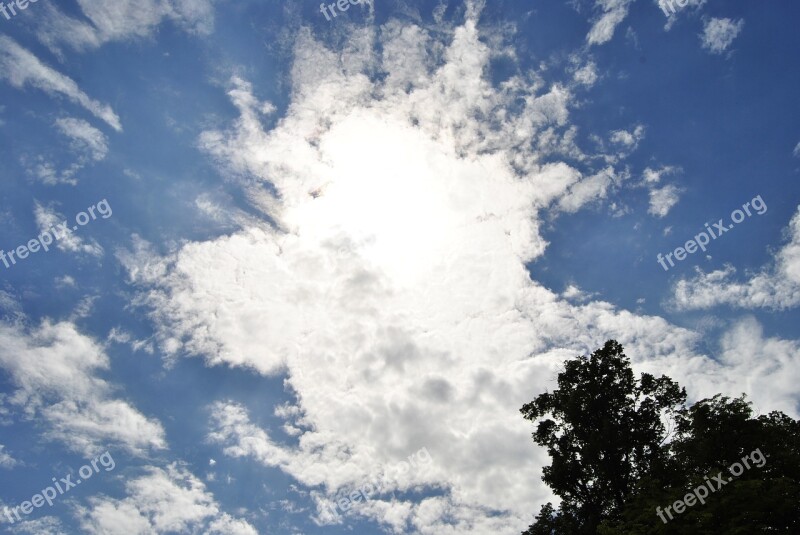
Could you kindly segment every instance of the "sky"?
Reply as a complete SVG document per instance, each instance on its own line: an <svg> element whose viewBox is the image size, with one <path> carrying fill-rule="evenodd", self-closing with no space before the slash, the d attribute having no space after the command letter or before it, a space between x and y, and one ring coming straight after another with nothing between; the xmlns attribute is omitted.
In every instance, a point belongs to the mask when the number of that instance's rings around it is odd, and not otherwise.
<svg viewBox="0 0 800 535"><path fill-rule="evenodd" d="M800 407L800 148L797 1L689 0L684 7L651 0L422 1L382 0L359 4L266 0L23 0L0 6L0 414L0 527L8 533L162 534L475 534L520 533L552 494L539 478L550 458L530 439L533 428L518 408L552 387L563 361L592 351L611 338L623 344L636 372L668 375L687 388L689 400L746 393L757 414L779 409L797 419Z"/></svg>

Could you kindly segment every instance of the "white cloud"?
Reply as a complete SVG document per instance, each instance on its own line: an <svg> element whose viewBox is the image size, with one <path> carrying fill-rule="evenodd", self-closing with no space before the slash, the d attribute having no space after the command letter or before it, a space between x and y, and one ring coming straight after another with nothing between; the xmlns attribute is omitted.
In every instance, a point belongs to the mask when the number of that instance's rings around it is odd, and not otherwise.
<svg viewBox="0 0 800 535"><path fill-rule="evenodd" d="M679 171L680 169L673 166L663 166L659 169L654 169L649 167L644 170L643 175L643 179L646 184L656 184L660 182L662 177L668 175L673 174Z"/></svg>
<svg viewBox="0 0 800 535"><path fill-rule="evenodd" d="M138 237L131 251L118 254L151 311L162 350L172 358L184 353L204 358L209 365L241 366L268 375L282 374L296 398L291 410L283 405L276 413L297 434L295 447L271 439L272 430L253 425L244 406L223 402L213 405L211 438L227 454L281 469L306 486L329 490L353 485L424 446L435 460L430 469L396 481L398 488L435 487L441 496L420 500L372 500L357 513L392 528L432 533L499 533L525 529L538 505L553 496L536 478L548 458L530 439L531 427L518 415L518 407L549 387L562 361L600 346L609 337L624 343L638 370L673 376L696 398L720 392L739 394L742 370L767 373L747 362L720 363L697 352L701 335L656 317L636 315L599 300L576 305L543 287L525 265L544 254L547 244L539 231L544 213L574 212L609 195L629 174L608 164L582 172L563 162L541 163L553 154L539 150L538 138L552 128L569 130L569 90L522 78L494 87L485 79L490 53L478 34L476 20L469 17L446 44L414 25L380 30L378 53L372 49L371 30L353 30L350 48L339 55L301 31L291 72L293 92L288 111L273 130L264 130L263 107L246 81L234 77L229 95L241 114L229 129L206 132L199 141L227 176L240 176L252 204L276 224L247 222L228 236L187 244L163 258ZM795 413L797 389L779 388L770 392L753 392L755 400ZM390 52L412 37L427 44L408 58ZM635 130L617 141L628 151L644 132ZM363 72L386 71L385 81L373 81ZM775 356L778 370L795 364Z"/></svg>
<svg viewBox="0 0 800 535"><path fill-rule="evenodd" d="M68 535L61 522L57 517L51 516L46 516L39 518L31 519L23 518L21 522L17 521L13 526L9 525L8 530L12 533L19 534L42 535ZM2 521L6 521L4 515Z"/></svg>
<svg viewBox="0 0 800 535"><path fill-rule="evenodd" d="M97 375L109 367L109 361L102 348L89 338L79 333L72 323L52 323L45 321L37 328L26 329L20 326L0 324L0 366L6 370L16 388L5 401L28 418L37 418L49 424L45 433L48 438L62 441L72 449L90 456L99 452L110 441L135 454L165 447L163 430L158 422L148 419L126 402L112 397L112 385Z"/></svg>
<svg viewBox="0 0 800 535"><path fill-rule="evenodd" d="M54 123L59 132L70 139L70 147L77 159L77 160L64 170L59 171L55 164L40 156L35 166L28 169L29 173L34 175L47 184L52 185L61 183L75 185L77 181L74 176L82 169L92 162L104 159L108 151L107 138L103 133L92 126L84 120L71 118L60 118Z"/></svg>
<svg viewBox="0 0 800 535"><path fill-rule="evenodd" d="M76 288L77 284L74 278L68 275L63 275L62 277L57 277L55 281L56 285L59 289L66 288L64 287Z"/></svg>
<svg viewBox="0 0 800 535"><path fill-rule="evenodd" d="M561 295L562 298L577 302L582 302L586 301L594 296L594 294L586 292L581 289L575 285L570 284Z"/></svg>
<svg viewBox="0 0 800 535"><path fill-rule="evenodd" d="M622 130L616 130L611 132L610 139L611 142L628 150L632 150L636 149L641 141L644 137L644 127L641 125L637 125L632 131Z"/></svg>
<svg viewBox="0 0 800 535"><path fill-rule="evenodd" d="M224 513L210 522L207 534L212 535L259 535L254 527L244 520L235 518L225 513Z"/></svg>
<svg viewBox="0 0 800 535"><path fill-rule="evenodd" d="M18 300L11 294L3 290L0 290L0 310L6 313L16 314L21 312L21 306Z"/></svg>
<svg viewBox="0 0 800 535"><path fill-rule="evenodd" d="M722 338L719 358L722 365L737 369L741 373L737 376L730 374L727 378L732 384L725 389L730 392L758 392L759 396L756 403L756 408L764 413L780 407L787 413L797 413L796 407L786 407L786 400L800 383L800 342L764 337L763 329L754 317L746 317L733 325Z"/></svg>
<svg viewBox="0 0 800 535"><path fill-rule="evenodd" d="M90 507L78 509L82 529L87 533L101 535L137 535L171 533L199 533L246 535L257 535L257 531L246 521L235 519L225 513L220 512L218 505L203 483L179 464L174 463L165 468L148 467L146 475L130 480L126 484L127 496L121 500L103 496L89 498Z"/></svg>
<svg viewBox="0 0 800 535"><path fill-rule="evenodd" d="M800 142L798 142L793 151L793 155L796 157L800 157Z"/></svg>
<svg viewBox="0 0 800 535"><path fill-rule="evenodd" d="M613 186L620 183L627 178L626 174L617 175L612 167L608 167L591 176L587 177L580 181L570 186L568 192L560 201L558 205L560 209L568 213L572 213L576 212L589 202L607 198L608 190Z"/></svg>
<svg viewBox="0 0 800 535"><path fill-rule="evenodd" d="M98 161L104 159L108 151L107 142L107 137L100 131L92 126L84 120L72 118L61 118L56 121L56 125L61 132L72 140L74 149L82 152L87 152L93 160Z"/></svg>
<svg viewBox="0 0 800 535"><path fill-rule="evenodd" d="M77 50L96 48L107 42L149 37L164 20L171 20L189 32L203 34L212 32L214 19L213 0L77 0L85 20L81 20L65 14L54 5L47 5L39 19L39 26L37 32L39 39L57 52L60 44L65 44Z"/></svg>
<svg viewBox="0 0 800 535"><path fill-rule="evenodd" d="M0 443L0 468L12 468L18 464L18 461L14 459L11 455L4 451L5 447Z"/></svg>
<svg viewBox="0 0 800 535"><path fill-rule="evenodd" d="M721 53L727 50L742 29L744 24L743 20L736 21L726 18L712 18L706 21L702 37L703 47L709 50L713 53Z"/></svg>
<svg viewBox="0 0 800 535"><path fill-rule="evenodd" d="M679 281L675 286L673 300L675 305L682 309L703 309L721 305L750 309L760 308L777 309L793 308L800 304L800 206L785 232L789 241L775 254L773 261L748 279L740 282L733 279L736 271L732 266L707 273L698 270L697 276L692 279Z"/></svg>
<svg viewBox="0 0 800 535"><path fill-rule="evenodd" d="M678 203L680 196L680 190L676 187L672 185L667 185L660 188L654 188L650 190L650 199L648 213L660 218L665 217L674 205Z"/></svg>
<svg viewBox="0 0 800 535"><path fill-rule="evenodd" d="M586 38L589 45L606 43L612 38L616 28L626 17L628 13L629 7L633 0L595 0L595 7L602 9L603 13L596 20Z"/></svg>
<svg viewBox="0 0 800 535"><path fill-rule="evenodd" d="M588 63L576 71L573 76L575 81L583 85L590 87L595 83L598 78L596 65L593 61Z"/></svg>
<svg viewBox="0 0 800 535"><path fill-rule="evenodd" d="M54 239L54 243L59 250L72 253L86 254L100 258L104 253L103 248L95 240L90 238L87 240L83 238L75 231L65 235L64 231L59 229L58 225L67 220L64 216L55 210L52 206L46 207L36 201L34 209L34 216L40 233L56 228L56 233L61 237L57 240ZM51 235L55 234L51 230Z"/></svg>
<svg viewBox="0 0 800 535"><path fill-rule="evenodd" d="M672 166L663 166L657 169L648 167L644 170L641 185L649 190L649 204L648 213L657 217L662 218L666 216L674 205L679 201L681 189L673 185L657 186L662 182L662 177L678 173L682 169ZM665 235L669 232L665 229Z"/></svg>
<svg viewBox="0 0 800 535"><path fill-rule="evenodd" d="M111 107L91 99L83 92L73 80L42 63L36 56L16 43L13 39L5 36L0 36L0 78L5 79L13 86L20 89L27 85L33 86L50 94L59 94L80 105L97 117L104 121L117 131L122 131L120 120Z"/></svg>

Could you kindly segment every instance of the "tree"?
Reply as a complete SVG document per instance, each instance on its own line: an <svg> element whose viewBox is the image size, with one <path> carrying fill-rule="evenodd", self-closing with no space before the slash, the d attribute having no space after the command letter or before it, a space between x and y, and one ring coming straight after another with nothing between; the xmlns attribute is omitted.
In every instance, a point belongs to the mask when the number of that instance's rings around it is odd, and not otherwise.
<svg viewBox="0 0 800 535"><path fill-rule="evenodd" d="M593 354L564 362L565 370L558 375L558 390L540 395L520 409L525 419L539 422L533 436L536 443L547 448L553 464L544 468L543 480L561 500L560 510L556 513L551 504L544 505L536 521L524 534L595 534L598 526L604 519L616 517L633 489L634 483L645 474L660 473L668 469L668 459L662 445L668 435L661 418L663 413L674 414L682 407L687 393L665 375L657 379L649 374L642 374L637 382L620 344L611 340Z"/></svg>
<svg viewBox="0 0 800 535"><path fill-rule="evenodd" d="M748 535L754 533L800 534L800 422L778 411L755 417L744 395L734 399L717 395L685 408L686 392L668 377L642 374L637 382L621 346L613 339L592 354L565 362L554 392L542 394L520 409L525 418L537 422L533 441L547 449L553 461L541 478L562 501L558 509L546 503L524 535L672 535ZM688 499L691 492L708 495L701 503ZM717 489L698 492L716 480ZM671 433L663 425L664 420L672 420ZM679 499L689 506L674 508Z"/></svg>
<svg viewBox="0 0 800 535"><path fill-rule="evenodd" d="M800 533L800 423L778 411L753 418L751 406L743 396L732 399L718 395L678 411L676 437L667 447L677 471L671 479L648 477L639 482L636 493L622 509L618 519L606 519L597 532L602 535L703 534L748 535L754 533ZM660 517L653 513L683 499L715 476L722 476L725 485L708 494L703 503L688 507L683 513Z"/></svg>

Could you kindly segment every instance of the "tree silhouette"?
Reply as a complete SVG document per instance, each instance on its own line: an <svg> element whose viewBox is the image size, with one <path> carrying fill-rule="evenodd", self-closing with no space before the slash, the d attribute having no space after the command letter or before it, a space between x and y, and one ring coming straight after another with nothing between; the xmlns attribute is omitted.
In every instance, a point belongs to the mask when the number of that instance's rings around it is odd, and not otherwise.
<svg viewBox="0 0 800 535"><path fill-rule="evenodd" d="M705 534L746 535L757 533L800 534L800 423L778 411L753 418L750 404L742 397L732 399L718 395L678 412L676 437L668 446L673 470L670 477L647 476L638 482L636 493L622 509L617 519L606 519L597 531L602 535ZM686 497L692 491L721 473L725 486L711 493L704 503L688 507L683 513L662 519L654 513ZM730 470L733 465L739 465L735 471Z"/></svg>
<svg viewBox="0 0 800 535"><path fill-rule="evenodd" d="M603 347L590 355L565 362L565 370L558 375L558 390L538 396L534 401L523 406L521 412L526 419L539 421L533 436L536 443L547 448L553 464L544 468L543 480L563 502L557 514L547 505L542 508L537 522L525 533L529 535L544 533L594 534L602 520L616 515L631 492L634 482L643 475L663 470L666 465L666 452L660 447L668 434L661 419L662 412L673 413L682 407L687 393L665 375L657 379L646 373L636 380L620 344L610 339ZM565 530L554 527L544 531L535 527L541 522L542 527L563 525Z"/></svg>
<svg viewBox="0 0 800 535"><path fill-rule="evenodd" d="M744 397L732 399L718 395L685 408L686 391L668 377L643 374L636 380L621 345L612 339L590 355L564 362L564 370L558 375L556 391L540 395L520 409L525 418L538 423L533 438L536 443L547 448L553 462L543 470L542 479L562 501L557 509L546 503L524 535L591 535L700 534L800 533L800 423L777 411L753 419L752 410ZM748 467L701 504L668 513L669 520L662 511L719 473L730 474L727 469L744 458ZM665 428L664 421L672 421L671 432ZM757 457L756 450L766 455Z"/></svg>

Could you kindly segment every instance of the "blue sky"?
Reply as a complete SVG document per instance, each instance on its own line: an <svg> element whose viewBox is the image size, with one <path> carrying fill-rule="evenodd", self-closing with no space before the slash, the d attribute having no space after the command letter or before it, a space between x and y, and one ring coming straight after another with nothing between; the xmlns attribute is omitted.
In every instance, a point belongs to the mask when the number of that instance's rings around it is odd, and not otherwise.
<svg viewBox="0 0 800 535"><path fill-rule="evenodd" d="M759 411L781 410L797 418L800 368L800 129L796 111L800 74L792 62L800 47L796 2L693 0L668 17L654 0L388 2L354 5L328 22L315 2L181 0L41 0L0 21L0 249L20 257L0 269L0 525L7 533L519 533L552 495L539 479L548 457L534 445L518 408L551 386L561 362L617 338L638 370L671 376L687 388L691 399L746 392ZM106 452L116 464L20 518L4 514ZM747 203L752 215L665 271L658 261L721 220ZM377 479L384 488L335 517L328 506ZM62 221L75 228L44 250L28 244Z"/></svg>

